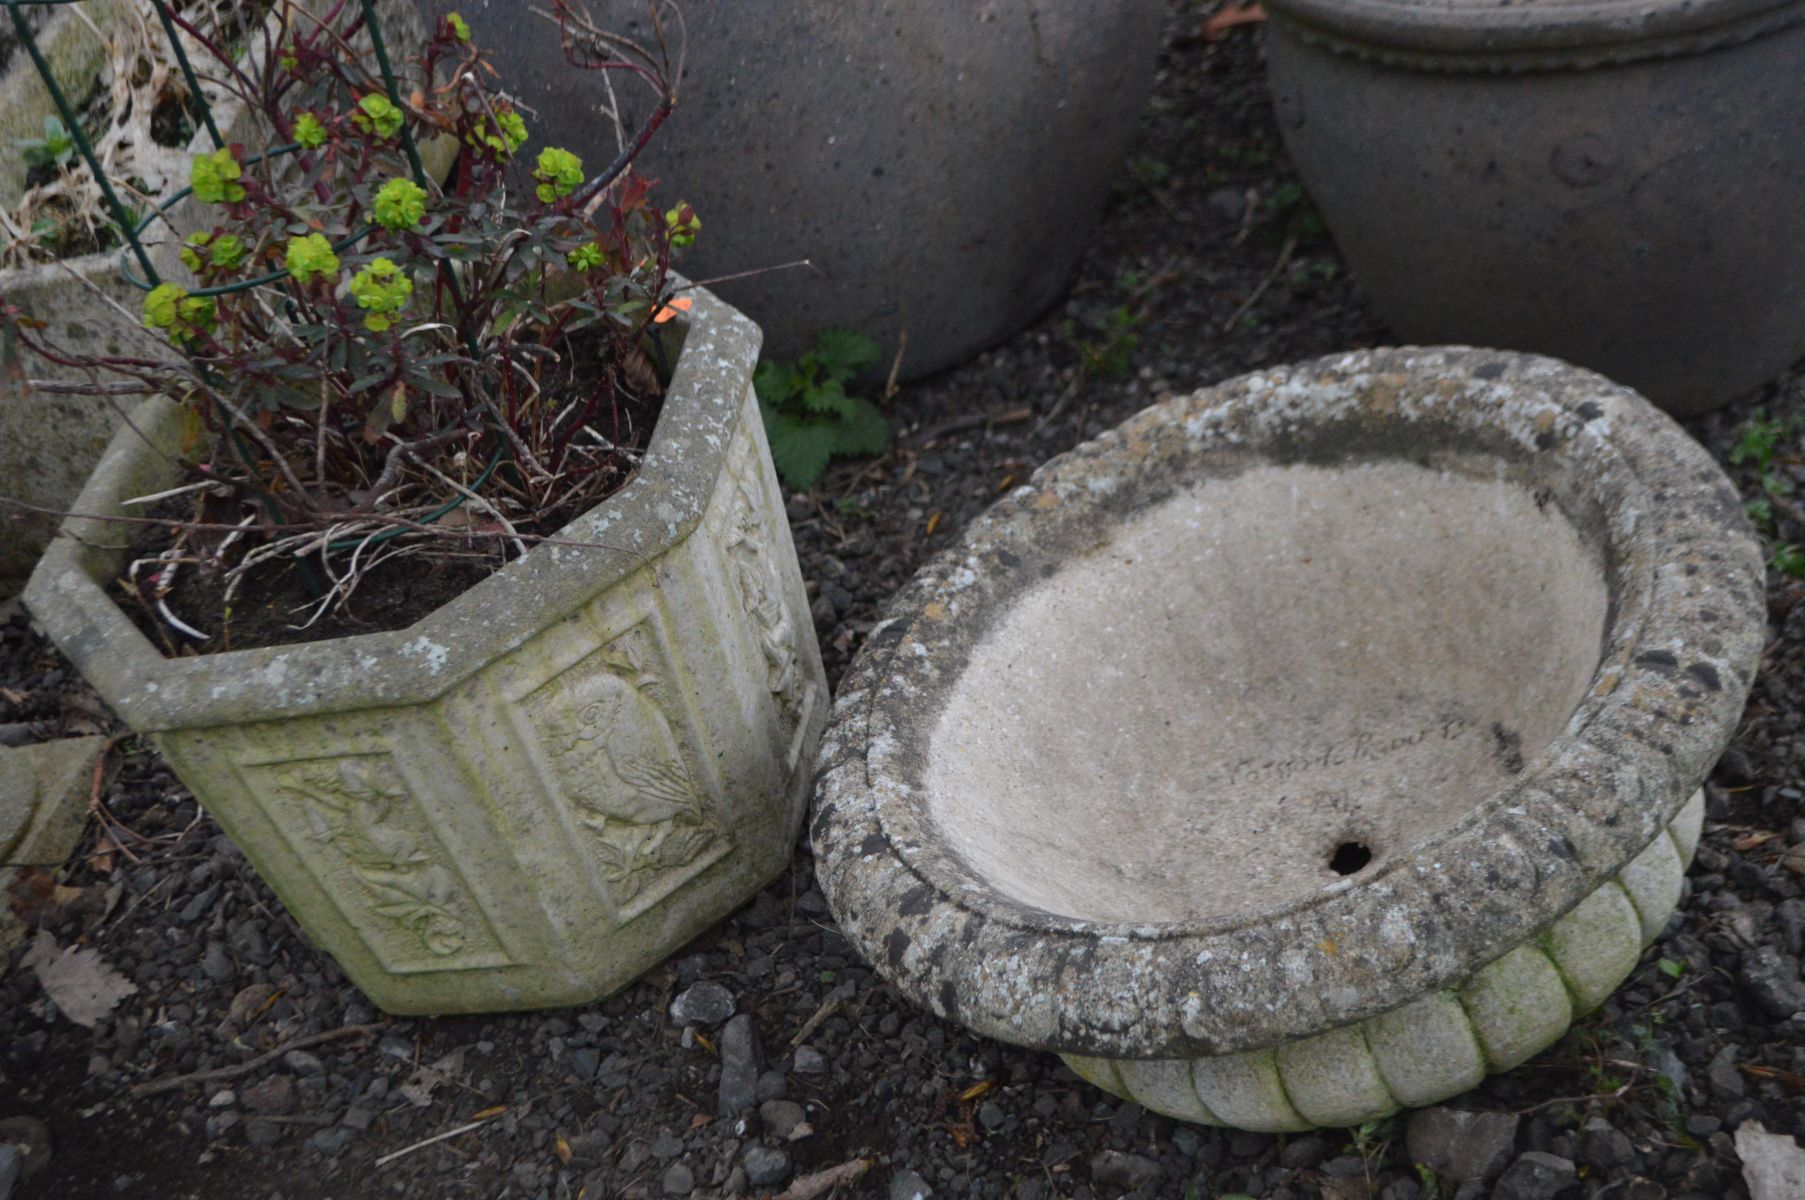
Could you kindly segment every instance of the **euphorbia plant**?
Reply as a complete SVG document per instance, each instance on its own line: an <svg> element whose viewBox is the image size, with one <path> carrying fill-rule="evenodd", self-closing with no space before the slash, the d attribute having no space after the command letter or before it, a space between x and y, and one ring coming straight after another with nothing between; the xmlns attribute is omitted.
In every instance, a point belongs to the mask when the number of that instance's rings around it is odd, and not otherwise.
<svg viewBox="0 0 1805 1200"><path fill-rule="evenodd" d="M86 357L40 343L31 322L8 310L12 332L43 356L104 371L103 392L156 391L181 402L187 414L193 478L181 492L196 504L138 589L163 591L178 563L226 572L228 601L249 573L272 561L302 559L318 580L312 615L343 602L376 562L433 549L501 555L520 550L617 489L634 473L661 382L657 329L673 315L670 252L693 238L700 222L689 206L658 207L630 164L673 100L661 13L655 13L656 51L605 33L558 1L567 54L577 65L633 75L657 91L660 103L639 131L623 131L620 156L599 170L562 147L531 145L531 132L454 13L438 25L418 59L385 72L382 57L354 50L348 31L285 6L281 31L260 70L229 68L232 84L263 116L276 146L230 145L192 160L192 201L204 207L204 226L181 246L191 279L160 282L144 296L142 324L181 353ZM442 185L422 170L419 148L436 142L459 151Z"/></svg>

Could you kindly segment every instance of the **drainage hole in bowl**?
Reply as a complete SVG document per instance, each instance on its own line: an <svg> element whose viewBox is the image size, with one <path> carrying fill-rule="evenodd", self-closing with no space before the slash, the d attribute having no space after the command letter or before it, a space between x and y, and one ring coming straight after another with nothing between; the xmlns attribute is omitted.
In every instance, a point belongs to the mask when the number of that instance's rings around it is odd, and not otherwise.
<svg viewBox="0 0 1805 1200"><path fill-rule="evenodd" d="M1346 841L1337 846L1329 862L1330 869L1343 876L1350 876L1360 871L1370 863L1373 857L1372 851L1364 844L1354 841Z"/></svg>

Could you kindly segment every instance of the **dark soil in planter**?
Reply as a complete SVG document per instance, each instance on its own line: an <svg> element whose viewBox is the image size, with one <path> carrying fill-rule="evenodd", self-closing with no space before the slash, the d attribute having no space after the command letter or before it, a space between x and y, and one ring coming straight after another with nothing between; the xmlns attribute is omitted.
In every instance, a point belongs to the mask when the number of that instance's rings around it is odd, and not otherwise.
<svg viewBox="0 0 1805 1200"><path fill-rule="evenodd" d="M518 556L513 546L489 536L461 539L452 534L443 554L425 553L387 560L368 572L347 605L333 608L310 621L325 583L317 559L270 562L251 572L228 606L224 575L192 565L179 570L165 603L183 621L210 635L210 640L197 644L158 615L149 585L156 575L154 563L140 569L136 585L117 579L110 593L144 633L170 657L310 642L408 628ZM662 406L662 395L639 399L623 394L615 410L602 418L608 427L598 431L639 460L651 443ZM155 558L175 541L174 523L194 519L192 506L168 499L151 510L157 520L172 523L141 526L127 560ZM566 524L595 506L566 505L537 521L516 523L530 551L535 537L555 537ZM587 388L600 380L591 340L580 336L571 356L574 377L568 388ZM599 503L625 487L634 476L629 470L610 482Z"/></svg>
<svg viewBox="0 0 1805 1200"><path fill-rule="evenodd" d="M17 1197L510 1197L518 1200L780 1194L791 1178L864 1157L874 1164L842 1197L1211 1198L1238 1193L1270 1200L1425 1200L1431 1194L1405 1147L1408 1116L1366 1128L1281 1137L1185 1127L1083 1085L1054 1058L981 1040L908 1006L863 964L831 923L804 844L788 876L620 996L568 1013L384 1022L313 948L155 756L130 745L106 800L117 817L154 842L140 859L77 857L65 881L79 891L37 920L65 945L80 938L139 987L91 1032L56 1015L32 973L16 966L0 980L0 1118L29 1114L51 1124L56 1157ZM1243 29L1213 47L1196 39L1196 8L1174 0L1172 36L1139 155L1064 307L971 365L907 390L896 402L897 450L884 459L842 465L789 506L831 675L837 677L895 588L976 513L1038 464L1167 392L1384 337L1326 241L1305 232L1259 77L1259 33ZM1800 819L1805 740L1805 584L1771 578L1775 636L1742 733L1710 782L1707 828L1680 912L1623 989L1549 1052L1449 1104L1506 1114L1497 1165L1536 1151L1573 1167L1561 1200L1714 1200L1747 1197L1731 1136L1745 1122L1805 1135L1805 1013L1794 1008L1805 934L1805 825ZM756 1033L759 1111L719 1116L722 1055L738 1060L743 1043L710 1023L688 1030L670 1017L671 1000L700 983L723 987ZM1723 461L1756 403L1805 422L1805 376L1792 374L1746 405L1694 428ZM300 1038L376 1023L382 1028L280 1054L231 1079L143 1096L132 1088L178 1073L241 1067ZM1130 371L1070 380L1122 307L1131 315ZM1456 1189L1442 1180L1442 1200L1555 1194L1483 1182Z"/></svg>

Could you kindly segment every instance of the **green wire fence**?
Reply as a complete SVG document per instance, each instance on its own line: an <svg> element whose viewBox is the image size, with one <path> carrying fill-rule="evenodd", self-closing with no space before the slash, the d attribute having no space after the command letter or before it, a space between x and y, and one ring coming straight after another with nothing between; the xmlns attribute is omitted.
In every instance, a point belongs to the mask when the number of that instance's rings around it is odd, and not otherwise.
<svg viewBox="0 0 1805 1200"><path fill-rule="evenodd" d="M85 0L0 0L10 15L12 27L45 86L76 149L98 185L110 215L127 246L120 254L120 273L130 285L147 292L163 282L144 245L143 236L158 219L167 222L169 210L193 193L188 186L163 199L144 217L136 220L120 199L97 156L78 114L43 54L23 9L78 4ZM216 150L226 143L178 32L175 15L167 0L150 0L188 88L190 98ZM389 101L399 110L404 105L373 0L357 0ZM284 268L257 277L216 286L188 289L187 295L203 297L232 293L275 283L289 276ZM429 191L431 187L414 136L404 121L399 134L415 184ZM328 550L344 551L389 540L406 532L400 528L330 543ZM477 479L475 489L485 485L507 454L506 439L498 437L496 450ZM246 166L302 150L297 141L243 159ZM372 232L376 226L367 223L333 245L334 253L347 250ZM464 505L468 494L461 493L420 522L428 525ZM454 294L459 289L455 274L446 277ZM143 272L140 277L129 268L133 258Z"/></svg>

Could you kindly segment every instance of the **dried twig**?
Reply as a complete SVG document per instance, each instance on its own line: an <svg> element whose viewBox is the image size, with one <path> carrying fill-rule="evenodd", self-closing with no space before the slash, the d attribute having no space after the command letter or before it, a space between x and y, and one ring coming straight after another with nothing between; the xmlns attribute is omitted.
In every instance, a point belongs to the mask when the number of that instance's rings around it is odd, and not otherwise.
<svg viewBox="0 0 1805 1200"><path fill-rule="evenodd" d="M498 1113L468 1122L375 1159L375 1166L380 1167L423 1148L449 1139L474 1130L490 1123L502 1114Z"/></svg>
<svg viewBox="0 0 1805 1200"><path fill-rule="evenodd" d="M237 1065L167 1077L132 1086L131 1093L134 1098L158 1094L194 1084L235 1079L255 1071L291 1051L358 1036L373 1036L388 1027L386 1022L348 1026L317 1034L292 1039L263 1054Z"/></svg>
<svg viewBox="0 0 1805 1200"><path fill-rule="evenodd" d="M849 1161L828 1169L798 1178L776 1200L815 1200L844 1184L855 1182L867 1173L873 1160L861 1158Z"/></svg>
<svg viewBox="0 0 1805 1200"><path fill-rule="evenodd" d="M841 1002L838 996L830 996L807 1020L789 1042L792 1048L798 1047L830 1016L839 1008Z"/></svg>
<svg viewBox="0 0 1805 1200"><path fill-rule="evenodd" d="M1274 264L1266 277L1242 303L1221 327L1221 334L1230 334L1244 315L1256 304L1283 273L1298 245L1298 236L1292 235L1286 239Z"/></svg>

